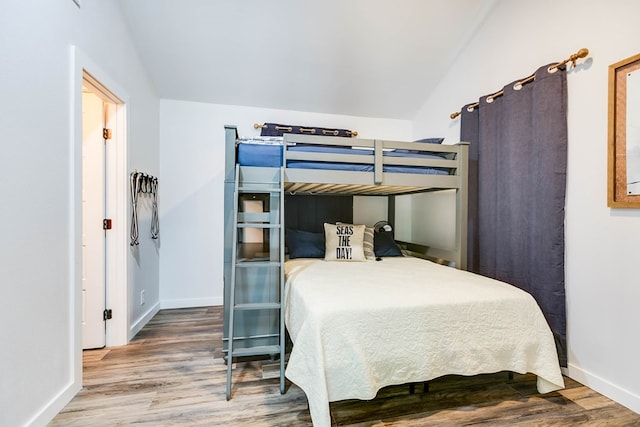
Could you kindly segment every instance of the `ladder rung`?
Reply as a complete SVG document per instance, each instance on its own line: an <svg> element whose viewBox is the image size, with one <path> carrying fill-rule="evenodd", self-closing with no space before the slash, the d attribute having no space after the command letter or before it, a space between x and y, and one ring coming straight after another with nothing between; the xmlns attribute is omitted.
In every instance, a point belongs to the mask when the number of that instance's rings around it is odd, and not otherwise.
<svg viewBox="0 0 640 427"><path fill-rule="evenodd" d="M234 344L237 340L238 342L244 340L246 341L263 339L274 338L278 338L280 334L276 333L272 333L270 334L264 334L248 336L238 336L234 337ZM228 342L228 337L223 337L223 342ZM224 347L223 352L227 352L229 351L225 348ZM235 343L234 346L236 345Z"/></svg>
<svg viewBox="0 0 640 427"><path fill-rule="evenodd" d="M233 349L231 357L236 357L249 356L271 354L276 354L280 352L280 345L270 345L268 346L260 346L245 348Z"/></svg>
<svg viewBox="0 0 640 427"><path fill-rule="evenodd" d="M238 223L249 222L264 222L268 223L270 220L270 212L238 212Z"/></svg>
<svg viewBox="0 0 640 427"><path fill-rule="evenodd" d="M280 187L268 187L257 185L244 185L239 187L238 188L238 192L241 193L280 193Z"/></svg>
<svg viewBox="0 0 640 427"><path fill-rule="evenodd" d="M280 224L257 223L256 223L239 223L237 224L238 228L253 228L278 229L280 228Z"/></svg>
<svg viewBox="0 0 640 427"><path fill-rule="evenodd" d="M265 267L276 268L280 268L282 264L278 261L257 261L245 260L245 261L238 259L236 263L236 267L247 268L261 268Z"/></svg>
<svg viewBox="0 0 640 427"><path fill-rule="evenodd" d="M253 303L235 304L235 310L257 310L280 309L280 303L269 302L267 303Z"/></svg>

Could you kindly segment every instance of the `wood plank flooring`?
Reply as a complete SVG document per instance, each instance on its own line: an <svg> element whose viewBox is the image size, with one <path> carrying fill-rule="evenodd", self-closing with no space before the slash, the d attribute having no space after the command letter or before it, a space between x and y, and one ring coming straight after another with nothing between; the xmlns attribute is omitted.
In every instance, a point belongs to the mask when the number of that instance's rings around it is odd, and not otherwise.
<svg viewBox="0 0 640 427"><path fill-rule="evenodd" d="M237 363L234 371L233 398L228 402L225 398L226 369L221 348L222 326L222 306L160 311L128 345L84 352L84 388L51 422L49 426L123 426L127 425L170 426L312 426L306 399L302 390L289 382L286 394L280 396L277 375L273 375L274 363L268 360ZM421 393L422 387L416 387L416 394L410 394L408 385L384 388L373 401L343 401L330 404L334 426L367 427L410 426L465 426L474 425L497 426L640 426L640 416L567 377L565 390L544 395L537 394L535 376L515 374L511 381L506 373L470 377L449 376L431 381L429 393Z"/></svg>

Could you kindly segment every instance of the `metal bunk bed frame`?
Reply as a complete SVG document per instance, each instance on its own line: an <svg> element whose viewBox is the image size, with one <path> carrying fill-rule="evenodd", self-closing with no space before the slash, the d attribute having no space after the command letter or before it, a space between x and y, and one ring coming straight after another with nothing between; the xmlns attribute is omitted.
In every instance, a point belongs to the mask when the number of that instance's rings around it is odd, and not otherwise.
<svg viewBox="0 0 640 427"><path fill-rule="evenodd" d="M370 139L284 134L282 173L284 194L322 194L364 196L368 195L388 196L389 223L394 223L395 201L394 196L444 190L455 190L456 209L455 234L455 245L454 249L429 247L411 242L399 242L411 255L440 261L445 260L454 264L456 268L466 269L467 247L468 143L463 142L453 145L430 144ZM229 340L229 319L231 315L253 316L243 311L235 314L230 299L234 268L233 261L237 252L237 197L234 193L238 187L236 181L238 132L236 126L225 126L224 255L224 321L223 348L228 354ZM265 316L244 319L234 324L243 326L233 331L232 348L245 349L252 347L262 347L281 342L284 331L281 308L266 320L272 325L272 331L255 333L251 332L251 323L264 322ZM289 161L305 161L367 164L372 166L371 172L315 169L302 169L287 167ZM344 148L356 147L373 151L374 155L354 154L341 154L293 151L289 148L296 144L332 146ZM400 173L385 172L385 166L391 165L440 168L449 168L449 175ZM442 158L432 159L384 156L384 150L408 150L441 154ZM238 166L241 174L259 180L262 173L261 168L250 166ZM231 370L229 369L227 398L230 398L230 384ZM272 173L266 170L263 175L271 177Z"/></svg>

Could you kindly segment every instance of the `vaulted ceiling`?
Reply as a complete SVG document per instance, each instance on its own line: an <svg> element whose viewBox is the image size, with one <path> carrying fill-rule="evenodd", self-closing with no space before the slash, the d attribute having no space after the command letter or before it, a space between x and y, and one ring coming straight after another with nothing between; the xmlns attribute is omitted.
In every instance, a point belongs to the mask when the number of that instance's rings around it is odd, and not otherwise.
<svg viewBox="0 0 640 427"><path fill-rule="evenodd" d="M160 98L370 117L412 119L491 8L494 0L158 0L120 0L123 12L142 60Z"/></svg>

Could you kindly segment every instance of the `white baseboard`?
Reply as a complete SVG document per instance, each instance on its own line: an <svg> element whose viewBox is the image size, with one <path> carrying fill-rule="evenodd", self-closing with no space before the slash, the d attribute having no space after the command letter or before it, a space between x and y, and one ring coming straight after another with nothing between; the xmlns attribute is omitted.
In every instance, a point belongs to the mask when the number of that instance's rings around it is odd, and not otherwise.
<svg viewBox="0 0 640 427"><path fill-rule="evenodd" d="M567 375L571 378L624 406L637 413L640 414L640 396L635 394L616 385L575 365L568 363Z"/></svg>
<svg viewBox="0 0 640 427"><path fill-rule="evenodd" d="M223 301L222 297L209 297L205 298L177 299L165 300L161 300L160 304L162 309L187 308L196 307L219 306L223 305Z"/></svg>
<svg viewBox="0 0 640 427"><path fill-rule="evenodd" d="M160 304L156 303L136 321L130 326L128 340L130 341L158 312L160 309Z"/></svg>
<svg viewBox="0 0 640 427"><path fill-rule="evenodd" d="M69 403L82 388L79 380L69 384L25 424L28 426L33 427L47 426L52 419Z"/></svg>

